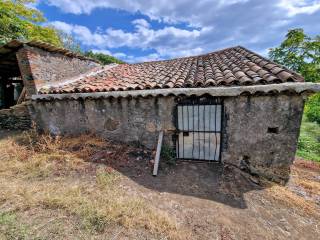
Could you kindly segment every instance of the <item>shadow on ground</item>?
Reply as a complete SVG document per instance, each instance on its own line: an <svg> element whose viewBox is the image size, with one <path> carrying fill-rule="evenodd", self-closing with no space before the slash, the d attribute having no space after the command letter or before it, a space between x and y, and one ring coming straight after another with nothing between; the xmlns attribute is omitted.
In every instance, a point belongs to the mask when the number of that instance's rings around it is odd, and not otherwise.
<svg viewBox="0 0 320 240"><path fill-rule="evenodd" d="M250 176L244 173L238 169L230 166L224 166L220 163L192 162L178 162L173 165L169 165L163 160L160 161L159 173L157 177L152 176L153 164L151 164L152 156L152 152L145 149L128 146L124 144L115 144L107 141L102 145L89 144L91 149L94 149L94 153L85 158L84 160L99 164L103 164L106 168L110 167L121 173L131 179L136 183L144 187L160 193L164 192L210 200L225 204L235 208L243 209L247 208L246 202L244 198L244 193L255 190L262 190L263 188L252 181ZM63 150L68 151L82 158L80 151L86 152L88 145L85 141L62 148ZM6 131L1 132L0 139L6 137ZM25 144L18 141L17 144ZM11 135L16 133L11 131Z"/></svg>
<svg viewBox="0 0 320 240"><path fill-rule="evenodd" d="M162 161L160 164L159 174L155 177L151 175L153 166L150 163L150 155L152 154L142 150L139 152L135 151L120 154L117 159L110 158L111 151L101 151L94 155L91 160L94 162L102 163L117 170L137 183L147 188L160 192L165 192L195 197L223 203L235 208L239 208L243 209L247 207L244 197L244 193L254 190L260 190L263 188L253 182L248 175L235 168L224 166L219 163L212 163L178 162L174 165L168 165Z"/></svg>

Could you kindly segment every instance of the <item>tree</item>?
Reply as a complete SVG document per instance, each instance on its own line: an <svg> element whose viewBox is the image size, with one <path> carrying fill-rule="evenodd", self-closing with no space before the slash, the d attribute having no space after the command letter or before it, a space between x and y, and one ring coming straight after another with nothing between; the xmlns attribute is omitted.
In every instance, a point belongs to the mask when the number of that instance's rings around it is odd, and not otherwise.
<svg viewBox="0 0 320 240"><path fill-rule="evenodd" d="M58 34L57 30L50 26L46 26L40 25L46 22L46 20L41 12L34 8L28 7L28 4L31 4L35 2L35 0L0 0L0 44L3 44L13 39L24 40L39 40L50 43L56 46L60 47L63 45L61 40Z"/></svg>
<svg viewBox="0 0 320 240"><path fill-rule="evenodd" d="M293 29L288 31L286 38L279 47L270 49L269 56L272 60L289 68L290 69L299 73L304 77L306 81L311 82L320 82L320 35L313 37L308 36L304 33L303 29L297 28L299 29ZM309 98L305 108L305 113L309 121L317 121L320 125L320 98L319 93Z"/></svg>
<svg viewBox="0 0 320 240"><path fill-rule="evenodd" d="M94 53L91 51L87 51L86 53L85 51L85 56L95 59L99 61L103 64L105 65L113 63L123 64L124 62L112 56L101 53Z"/></svg>
<svg viewBox="0 0 320 240"><path fill-rule="evenodd" d="M275 48L270 50L269 54L270 58L276 62L286 66L294 71L298 72L303 75L306 81L315 82L320 81L320 35L313 38L309 37L304 33L303 29L294 29L287 32L286 39L281 43L280 47Z"/></svg>
<svg viewBox="0 0 320 240"><path fill-rule="evenodd" d="M73 36L56 29L52 26L46 24L46 20L40 11L29 6L37 0L0 0L0 45L4 44L12 39L16 39L24 41L33 40L40 40L54 45L58 47L63 47L78 53L83 53L79 44L73 37ZM93 53L92 50L84 53L85 55L97 60L104 64L117 63L123 63L122 61L114 57L100 53Z"/></svg>
<svg viewBox="0 0 320 240"><path fill-rule="evenodd" d="M63 47L73 52L81 54L83 53L79 42L76 41L73 36L64 32L60 30L58 30L58 34L61 41L63 45Z"/></svg>

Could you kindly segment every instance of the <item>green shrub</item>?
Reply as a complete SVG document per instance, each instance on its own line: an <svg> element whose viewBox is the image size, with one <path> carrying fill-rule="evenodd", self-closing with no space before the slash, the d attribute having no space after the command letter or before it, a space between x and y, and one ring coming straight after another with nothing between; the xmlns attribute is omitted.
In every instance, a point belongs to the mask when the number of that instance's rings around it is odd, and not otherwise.
<svg viewBox="0 0 320 240"><path fill-rule="evenodd" d="M307 102L305 106L305 112L307 119L311 122L318 122L316 123L320 124L320 95L319 93L310 97Z"/></svg>
<svg viewBox="0 0 320 240"><path fill-rule="evenodd" d="M175 165L176 163L176 156L175 151L172 147L165 145L163 145L161 151L161 159L162 159L169 165Z"/></svg>
<svg viewBox="0 0 320 240"><path fill-rule="evenodd" d="M320 125L314 122L307 122L305 117L304 116L302 123L300 131L300 135L298 143L298 148L297 155L305 159L316 161L320 161Z"/></svg>

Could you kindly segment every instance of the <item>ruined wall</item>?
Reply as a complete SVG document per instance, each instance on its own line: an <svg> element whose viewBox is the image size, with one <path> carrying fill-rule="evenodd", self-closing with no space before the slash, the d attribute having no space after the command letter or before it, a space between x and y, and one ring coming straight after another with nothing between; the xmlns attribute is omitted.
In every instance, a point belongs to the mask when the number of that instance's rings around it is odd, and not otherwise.
<svg viewBox="0 0 320 240"><path fill-rule="evenodd" d="M289 168L294 158L303 109L303 101L301 96L296 95L292 96L280 95L276 96L247 96L224 98L224 107L222 149L222 162L233 165L248 171L253 174L258 174L277 181L287 180L289 175ZM39 128L54 134L77 134L93 132L105 138L128 143L137 142L150 148L155 148L159 130L165 130L165 144L173 144L172 137L175 131L174 120L174 111L176 104L174 97L158 97L160 98L106 99L66 100L43 102L33 102L32 115Z"/></svg>
<svg viewBox="0 0 320 240"><path fill-rule="evenodd" d="M4 109L0 110L0 128L9 129L27 129L31 128L31 123L32 123L30 114L29 113L28 108L29 102L24 102L24 103L13 106L8 109Z"/></svg>
<svg viewBox="0 0 320 240"><path fill-rule="evenodd" d="M303 101L302 97L297 95L293 96L277 95L279 96L262 96L256 97L244 96L233 98L226 98L224 102L225 110L225 123L223 138L222 161L236 166L255 174L266 177L275 181L287 181L290 171L289 167L294 159L303 110Z"/></svg>
<svg viewBox="0 0 320 240"><path fill-rule="evenodd" d="M165 98L150 98L118 99L74 100L70 100L33 103L33 115L35 120L40 128L46 131L57 135L64 134L71 134L94 133L108 139L130 143L138 143L153 149L156 146L159 130L165 130L165 140L166 144L172 144L172 135L174 130L173 117L172 113L175 106L173 97L167 97Z"/></svg>
<svg viewBox="0 0 320 240"><path fill-rule="evenodd" d="M17 52L17 57L19 66L25 86L27 90L27 96L31 96L32 94L36 94L39 89L43 86L49 83L58 83L80 75L100 65L95 62L88 60L82 60L78 58L74 57L69 57L60 53L49 52L39 48L31 47L26 45Z"/></svg>

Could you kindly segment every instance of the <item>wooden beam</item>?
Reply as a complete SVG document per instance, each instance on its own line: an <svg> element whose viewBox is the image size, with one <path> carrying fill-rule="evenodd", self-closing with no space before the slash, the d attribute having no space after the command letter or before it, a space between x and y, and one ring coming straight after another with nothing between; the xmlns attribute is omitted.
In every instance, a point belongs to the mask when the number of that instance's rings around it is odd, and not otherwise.
<svg viewBox="0 0 320 240"><path fill-rule="evenodd" d="M155 158L155 160L153 172L153 176L157 176L158 172L159 163L160 159L160 155L162 146L163 136L164 132L160 130L159 135L157 147Z"/></svg>
<svg viewBox="0 0 320 240"><path fill-rule="evenodd" d="M23 88L18 99L16 104L19 104L23 102L25 98L26 94L26 90L24 86Z"/></svg>

